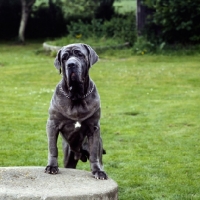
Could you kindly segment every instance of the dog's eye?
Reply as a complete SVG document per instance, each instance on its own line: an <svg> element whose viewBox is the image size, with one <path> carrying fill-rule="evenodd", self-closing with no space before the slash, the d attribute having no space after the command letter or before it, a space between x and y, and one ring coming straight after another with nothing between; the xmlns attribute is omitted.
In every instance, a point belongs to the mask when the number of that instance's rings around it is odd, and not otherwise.
<svg viewBox="0 0 200 200"><path fill-rule="evenodd" d="M79 57L84 57L84 55L79 51L78 50L74 50L74 54Z"/></svg>
<svg viewBox="0 0 200 200"><path fill-rule="evenodd" d="M67 52L63 55L62 60L67 60L69 57L69 53L68 54Z"/></svg>

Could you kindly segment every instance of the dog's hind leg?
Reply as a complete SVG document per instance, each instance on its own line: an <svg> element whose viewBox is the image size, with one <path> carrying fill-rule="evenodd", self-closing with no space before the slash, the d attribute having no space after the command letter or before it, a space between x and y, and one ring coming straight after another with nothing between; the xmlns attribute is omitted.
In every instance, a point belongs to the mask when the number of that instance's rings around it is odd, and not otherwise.
<svg viewBox="0 0 200 200"><path fill-rule="evenodd" d="M63 147L64 159L64 167L67 168L76 168L77 162L78 164L78 159L75 159L75 154L70 148L69 144L63 139L63 144L62 142Z"/></svg>

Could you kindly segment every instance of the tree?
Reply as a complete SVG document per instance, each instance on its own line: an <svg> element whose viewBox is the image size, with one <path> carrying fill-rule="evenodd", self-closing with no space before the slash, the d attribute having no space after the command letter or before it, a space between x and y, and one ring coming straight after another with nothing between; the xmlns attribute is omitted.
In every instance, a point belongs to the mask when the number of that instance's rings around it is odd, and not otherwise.
<svg viewBox="0 0 200 200"><path fill-rule="evenodd" d="M152 39L161 41L172 44L180 43L184 44L191 43L195 44L200 42L200 23L199 25L200 17L200 6L199 1L193 1L189 0L185 1L175 0L143 0L144 3L148 8L153 9L153 13L147 17L148 21L146 25L147 36L151 36ZM152 27L157 27L156 29Z"/></svg>
<svg viewBox="0 0 200 200"><path fill-rule="evenodd" d="M27 23L29 15L31 11L32 6L35 2L37 0L21 0L21 10L22 8L21 14L21 18L19 30L18 37L20 43L25 43L25 30Z"/></svg>
<svg viewBox="0 0 200 200"><path fill-rule="evenodd" d="M140 37L144 31L144 29L146 25L148 22L148 16L153 14L154 10L150 8L146 5L145 5L143 0L137 0L137 13L136 18L137 28L137 32Z"/></svg>

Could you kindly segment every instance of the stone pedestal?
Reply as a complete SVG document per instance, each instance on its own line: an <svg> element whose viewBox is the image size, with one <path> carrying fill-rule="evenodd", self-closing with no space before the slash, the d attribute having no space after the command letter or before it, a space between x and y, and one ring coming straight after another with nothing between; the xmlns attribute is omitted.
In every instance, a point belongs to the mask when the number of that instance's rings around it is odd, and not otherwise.
<svg viewBox="0 0 200 200"><path fill-rule="evenodd" d="M117 191L118 187L116 183L112 179L104 180L96 180L90 172L80 170L60 168L58 175L52 175L44 173L44 167L0 167L0 199L3 200L53 200L117 200Z"/></svg>

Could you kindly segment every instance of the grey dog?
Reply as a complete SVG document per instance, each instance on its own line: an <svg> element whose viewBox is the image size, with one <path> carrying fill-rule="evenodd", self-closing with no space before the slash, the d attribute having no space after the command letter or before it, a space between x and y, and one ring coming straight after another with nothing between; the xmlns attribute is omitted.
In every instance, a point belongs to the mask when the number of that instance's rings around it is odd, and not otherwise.
<svg viewBox="0 0 200 200"><path fill-rule="evenodd" d="M48 138L48 164L45 170L46 173L53 174L58 174L58 169L57 156L58 158L57 139L60 132L63 139L64 167L69 168L76 168L78 160L85 162L89 159L92 173L96 179L107 179L107 175L103 170L102 156L105 152L100 134L100 98L94 82L89 77L89 68L98 61L98 56L94 50L87 44L71 44L63 47L59 50L55 59L54 65L62 74L62 79L57 85L50 104L48 121L46 126Z"/></svg>

